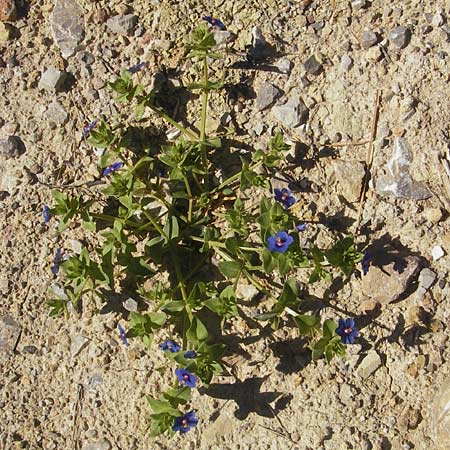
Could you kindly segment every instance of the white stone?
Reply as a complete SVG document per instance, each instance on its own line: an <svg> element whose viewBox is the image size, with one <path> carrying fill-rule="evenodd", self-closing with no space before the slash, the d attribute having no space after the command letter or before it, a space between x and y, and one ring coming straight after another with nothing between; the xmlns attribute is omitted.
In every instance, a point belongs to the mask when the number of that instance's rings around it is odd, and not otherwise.
<svg viewBox="0 0 450 450"><path fill-rule="evenodd" d="M431 252L433 260L436 261L440 259L441 257L445 255L445 253L442 247L438 245L437 245L432 248Z"/></svg>

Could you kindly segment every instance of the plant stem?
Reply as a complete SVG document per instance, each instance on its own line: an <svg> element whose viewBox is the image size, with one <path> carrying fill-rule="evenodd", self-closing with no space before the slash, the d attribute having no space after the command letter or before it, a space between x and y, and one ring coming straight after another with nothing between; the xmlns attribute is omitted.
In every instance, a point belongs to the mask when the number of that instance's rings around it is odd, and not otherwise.
<svg viewBox="0 0 450 450"><path fill-rule="evenodd" d="M225 180L215 188L210 192L213 193L222 190L224 187L238 179L241 175L241 172L236 173ZM262 164L261 162L257 162L249 167L249 170L253 170Z"/></svg>
<svg viewBox="0 0 450 450"><path fill-rule="evenodd" d="M186 175L183 173L182 175L189 198L188 217L188 221L189 223L192 222L193 202L192 192L190 186L189 182Z"/></svg>
<svg viewBox="0 0 450 450"><path fill-rule="evenodd" d="M162 118L179 130L187 136L193 141L197 141L198 140L198 136L194 133L184 127L165 113L165 112L158 108L154 106L150 105L148 105L150 109L151 109L155 112Z"/></svg>
<svg viewBox="0 0 450 450"><path fill-rule="evenodd" d="M208 95L208 91L206 87L208 83L208 68L207 57L203 57L203 80L205 87L202 93L202 110L201 114L200 137L200 141L203 142L206 140L206 121L207 117ZM201 152L202 164L205 171L205 184L206 190L208 190L209 180L209 172L207 156L206 152L208 147L201 142Z"/></svg>

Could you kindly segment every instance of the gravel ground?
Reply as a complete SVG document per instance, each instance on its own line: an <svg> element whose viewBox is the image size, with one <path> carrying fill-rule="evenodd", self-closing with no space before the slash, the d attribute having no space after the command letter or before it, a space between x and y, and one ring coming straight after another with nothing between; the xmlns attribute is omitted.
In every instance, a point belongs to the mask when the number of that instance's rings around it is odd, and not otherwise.
<svg viewBox="0 0 450 450"><path fill-rule="evenodd" d="M109 450L166 449L201 449L394 450L450 448L449 431L434 436L433 418L441 411L433 399L449 399L449 390L437 394L449 374L448 327L450 323L448 254L450 250L450 181L443 163L450 141L449 75L450 1L321 1L159 1L61 1L17 2L17 21L9 15L10 1L0 0L0 26L0 194L0 448ZM152 440L145 435L149 412L145 397L165 387L169 369L158 350L150 354L136 341L127 349L121 345L116 331L117 317L114 313L94 314L93 306L69 320L48 317L47 290L53 279L49 268L57 246L77 251L83 239L79 229L70 230L61 241L54 222L42 224L42 205L51 203L51 186L88 180L99 175L97 154L80 138L84 123L102 116L110 119L118 114L106 82L114 79L121 69L145 60L147 67L140 77L149 84L157 72L179 69L180 74L171 76L174 83L191 81L195 72L183 57L182 41L206 13L220 18L228 26L231 54L215 65L216 75L231 84L242 82L251 96L215 95L208 127L214 131L223 117L230 117L239 131L238 139L258 147L265 145L277 125L296 146L295 172L301 186L298 214L323 223L307 232L324 245L327 241L326 227L347 228L358 218L358 197L366 169L373 175L362 212L360 242L370 242L376 263L365 278L355 276L341 288L320 285L313 295L330 300L332 306L355 313L362 337L349 350L348 359L313 363L294 329L286 327L271 335L236 320L231 328L241 342L233 376L215 379L208 395L193 394L200 425L184 436ZM255 67L239 63L251 42L255 25L274 52L273 60ZM57 44L57 24L67 30L64 14L72 19L71 36ZM198 105L188 106L185 119L192 124L199 119ZM366 165L373 132L373 164ZM334 307L322 310L323 316L337 318ZM113 18L133 13L137 20ZM73 18L80 14L81 26Z"/></svg>

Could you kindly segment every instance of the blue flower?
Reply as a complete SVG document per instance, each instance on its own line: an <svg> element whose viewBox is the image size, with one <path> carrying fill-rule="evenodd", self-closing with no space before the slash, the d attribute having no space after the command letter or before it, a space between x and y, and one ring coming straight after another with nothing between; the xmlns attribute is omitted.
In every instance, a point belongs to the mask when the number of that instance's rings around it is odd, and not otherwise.
<svg viewBox="0 0 450 450"><path fill-rule="evenodd" d="M50 208L46 205L44 205L42 213L44 221L44 223L48 223L50 220L52 216L51 211L50 213Z"/></svg>
<svg viewBox="0 0 450 450"><path fill-rule="evenodd" d="M197 353L193 350L189 350L185 352L183 356L187 359L193 359L197 357Z"/></svg>
<svg viewBox="0 0 450 450"><path fill-rule="evenodd" d="M347 344L353 344L355 340L359 333L358 329L355 327L355 323L353 319L349 318L350 319L339 319L338 328L337 326L336 332L341 338L342 343Z"/></svg>
<svg viewBox="0 0 450 450"><path fill-rule="evenodd" d="M177 352L181 350L181 346L179 345L175 342L171 340L166 340L166 341L160 344L159 343L159 348L164 351L169 351L173 353Z"/></svg>
<svg viewBox="0 0 450 450"><path fill-rule="evenodd" d="M98 120L96 119L89 124L85 125L82 132L82 136L85 138L87 137L92 129L95 128L95 127L98 122Z"/></svg>
<svg viewBox="0 0 450 450"><path fill-rule="evenodd" d="M126 332L123 327L119 324L117 326L119 332L120 338L124 345L127 347L129 346L129 344L127 340Z"/></svg>
<svg viewBox="0 0 450 450"><path fill-rule="evenodd" d="M214 18L210 16L204 16L203 19L204 20L210 24L212 26L221 30L226 30L226 27L223 22L218 19Z"/></svg>
<svg viewBox="0 0 450 450"><path fill-rule="evenodd" d="M123 162L116 162L105 168L102 174L102 176L106 176L122 168L123 166Z"/></svg>
<svg viewBox="0 0 450 450"><path fill-rule="evenodd" d="M283 204L283 206L287 209L291 207L296 201L295 197L291 195L291 191L289 189L285 188L281 189L281 190L276 188L274 191L275 196L275 200L276 200Z"/></svg>
<svg viewBox="0 0 450 450"><path fill-rule="evenodd" d="M57 275L59 271L59 263L61 259L62 255L62 249L60 248L58 248L54 257L52 267L51 265L51 270L54 275Z"/></svg>
<svg viewBox="0 0 450 450"><path fill-rule="evenodd" d="M174 431L178 431L182 433L185 433L191 429L191 428L196 426L198 422L198 419L197 419L194 411L192 411L174 419L174 423L172 427L173 432Z"/></svg>
<svg viewBox="0 0 450 450"><path fill-rule="evenodd" d="M179 382L185 386L192 388L196 387L197 379L197 377L185 369L176 369L175 372Z"/></svg>
<svg viewBox="0 0 450 450"><path fill-rule="evenodd" d="M127 69L128 72L132 74L139 72L145 65L146 64L145 62L141 62Z"/></svg>
<svg viewBox="0 0 450 450"><path fill-rule="evenodd" d="M296 225L296 230L299 232L304 232L307 228L307 224L305 223L300 224Z"/></svg>
<svg viewBox="0 0 450 450"><path fill-rule="evenodd" d="M363 275L365 275L368 273L370 265L370 257L367 251L366 252L365 250L364 255L360 263Z"/></svg>
<svg viewBox="0 0 450 450"><path fill-rule="evenodd" d="M267 241L269 251L276 252L285 253L289 246L293 243L294 239L285 232L281 230L281 232L276 233L276 235L268 238Z"/></svg>

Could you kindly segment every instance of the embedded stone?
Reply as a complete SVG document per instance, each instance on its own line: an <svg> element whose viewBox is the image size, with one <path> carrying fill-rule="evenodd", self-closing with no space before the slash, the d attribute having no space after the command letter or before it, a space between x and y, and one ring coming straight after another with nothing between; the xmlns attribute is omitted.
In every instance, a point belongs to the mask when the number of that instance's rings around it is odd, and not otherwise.
<svg viewBox="0 0 450 450"><path fill-rule="evenodd" d="M309 111L302 100L298 96L294 96L289 99L286 103L280 106L276 106L271 109L272 113L277 120L285 126L289 128L294 128L302 124L306 123L307 119L308 119Z"/></svg>
<svg viewBox="0 0 450 450"><path fill-rule="evenodd" d="M411 37L411 33L409 29L403 26L399 26L390 31L389 38L389 39L392 44L398 49L402 49L406 47L410 41Z"/></svg>
<svg viewBox="0 0 450 450"><path fill-rule="evenodd" d="M363 163L355 160L339 160L334 162L329 166L327 168L327 174L331 183L336 182L337 184L337 193L343 196L349 203L357 202L360 197L362 185L365 174L365 167Z"/></svg>
<svg viewBox="0 0 450 450"><path fill-rule="evenodd" d="M50 25L53 38L56 44L60 49L63 57L66 58L73 55L76 51L80 43L84 37L84 33L83 10L76 0L56 0L50 19Z"/></svg>
<svg viewBox="0 0 450 450"><path fill-rule="evenodd" d="M68 113L61 104L57 101L53 101L48 107L44 114L47 119L51 122L62 125L66 123L68 118Z"/></svg>
<svg viewBox="0 0 450 450"><path fill-rule="evenodd" d="M375 32L374 32L370 30L366 30L362 33L361 38L361 44L364 49L368 49L374 45L378 42L378 37Z"/></svg>
<svg viewBox="0 0 450 450"><path fill-rule="evenodd" d="M381 359L378 353L374 350L370 350L365 358L361 362L358 368L358 374L363 378L367 378L373 374L380 366L381 368L382 363Z"/></svg>
<svg viewBox="0 0 450 450"><path fill-rule="evenodd" d="M37 87L41 90L45 90L53 93L59 91L64 85L66 79L67 73L62 71L56 70L58 69L49 68L42 73L41 78Z"/></svg>
<svg viewBox="0 0 450 450"><path fill-rule="evenodd" d="M17 323L11 316L4 316L0 318L0 352L6 353L10 353L14 351L20 336L21 331L21 327Z"/></svg>
<svg viewBox="0 0 450 450"><path fill-rule="evenodd" d="M124 15L118 15L114 16L107 20L106 26L113 32L119 34L126 35L130 33L136 27L138 20L138 16L131 14Z"/></svg>
<svg viewBox="0 0 450 450"><path fill-rule="evenodd" d="M256 100L256 106L258 111L262 111L272 105L276 99L281 93L280 89L268 82L264 82L261 86L258 92Z"/></svg>
<svg viewBox="0 0 450 450"><path fill-rule="evenodd" d="M304 68L306 72L312 75L317 75L321 72L322 68L322 62L318 60L316 56L312 54L303 64Z"/></svg>
<svg viewBox="0 0 450 450"><path fill-rule="evenodd" d="M11 158L19 156L25 151L25 146L23 142L20 137L16 136L7 136L9 137L0 140L0 156L3 156L7 158Z"/></svg>

